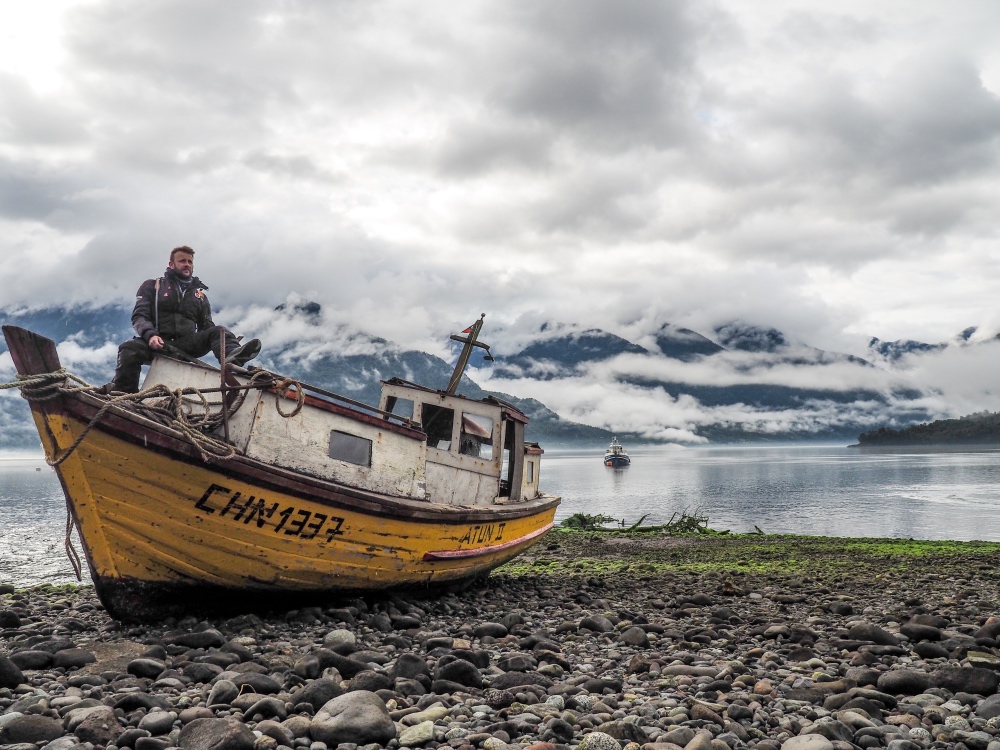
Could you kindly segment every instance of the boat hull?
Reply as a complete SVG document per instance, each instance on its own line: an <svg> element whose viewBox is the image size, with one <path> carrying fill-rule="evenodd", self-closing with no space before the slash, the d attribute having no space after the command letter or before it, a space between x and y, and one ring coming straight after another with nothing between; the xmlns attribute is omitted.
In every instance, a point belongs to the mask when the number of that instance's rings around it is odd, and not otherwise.
<svg viewBox="0 0 1000 750"><path fill-rule="evenodd" d="M610 456L604 458L604 464L609 467L621 467L630 465L630 460L628 457L618 456Z"/></svg>
<svg viewBox="0 0 1000 750"><path fill-rule="evenodd" d="M267 477L267 466L241 470L238 460L208 464L184 455L186 446L138 445L136 436L95 428L57 470L79 530L98 595L111 614L119 619L140 620L195 608L254 607L253 598L343 592L355 592L457 583L480 576L524 551L551 527L557 499L543 497L515 512L488 512L409 501L379 502L329 488L296 487L280 476ZM46 414L37 409L34 416L49 459L62 454L84 430L86 420L64 410Z"/></svg>

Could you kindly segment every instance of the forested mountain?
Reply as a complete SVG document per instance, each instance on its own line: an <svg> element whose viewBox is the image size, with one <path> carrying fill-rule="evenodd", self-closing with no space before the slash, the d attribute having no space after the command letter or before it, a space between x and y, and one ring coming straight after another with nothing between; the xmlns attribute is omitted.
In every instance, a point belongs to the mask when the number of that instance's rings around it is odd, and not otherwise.
<svg viewBox="0 0 1000 750"><path fill-rule="evenodd" d="M913 425L902 429L881 428L863 433L858 437L858 445L865 447L890 446L949 445L1000 445L1000 413L980 412L953 419L947 419Z"/></svg>

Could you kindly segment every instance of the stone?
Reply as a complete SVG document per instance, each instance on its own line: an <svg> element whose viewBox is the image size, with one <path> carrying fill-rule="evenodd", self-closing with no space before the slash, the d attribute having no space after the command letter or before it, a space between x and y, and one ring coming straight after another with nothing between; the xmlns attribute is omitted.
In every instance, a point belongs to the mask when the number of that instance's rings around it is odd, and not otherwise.
<svg viewBox="0 0 1000 750"><path fill-rule="evenodd" d="M281 692L282 685L275 679L265 674L261 674L252 672L238 674L230 678L231 682L239 688L242 688L244 692L250 691L269 695Z"/></svg>
<svg viewBox="0 0 1000 750"><path fill-rule="evenodd" d="M89 664L95 663L97 660L96 656L89 650L80 648L68 648L57 651L53 657L53 666L57 668L70 669L79 669Z"/></svg>
<svg viewBox="0 0 1000 750"><path fill-rule="evenodd" d="M585 735L577 746L577 750L622 750L622 745L614 738L602 732L596 731Z"/></svg>
<svg viewBox="0 0 1000 750"><path fill-rule="evenodd" d="M127 672L132 675L143 678L154 679L158 678L166 669L166 664L162 661L150 658L139 658L130 661L127 667Z"/></svg>
<svg viewBox="0 0 1000 750"><path fill-rule="evenodd" d="M344 629L337 629L327 633L323 639L323 647L328 649L334 652L345 656L357 650L357 639L355 635L352 631Z"/></svg>
<svg viewBox="0 0 1000 750"><path fill-rule="evenodd" d="M370 670L365 670L360 672L350 679L347 690L352 691L358 691L377 692L378 690L391 689L393 684L393 679L387 674Z"/></svg>
<svg viewBox="0 0 1000 750"><path fill-rule="evenodd" d="M42 670L50 668L53 664L54 659L53 654L46 651L34 649L29 649L16 652L9 656L9 660L21 670Z"/></svg>
<svg viewBox="0 0 1000 750"><path fill-rule="evenodd" d="M288 747L292 747L295 739L295 734L287 727L273 720L265 720L257 723L255 729L264 735L273 738L280 744Z"/></svg>
<svg viewBox="0 0 1000 750"><path fill-rule="evenodd" d="M409 747L421 746L435 739L435 726L433 721L428 720L406 728L399 734L398 739L400 746Z"/></svg>
<svg viewBox="0 0 1000 750"><path fill-rule="evenodd" d="M24 677L20 668L6 656L0 656L0 688L15 688L19 685L24 682Z"/></svg>
<svg viewBox="0 0 1000 750"><path fill-rule="evenodd" d="M634 626L628 628L621 633L619 637L624 644L635 647L646 648L650 645L647 633L640 627Z"/></svg>
<svg viewBox="0 0 1000 750"><path fill-rule="evenodd" d="M473 664L463 659L456 659L438 668L435 674L435 680L444 680L457 683L466 687L481 688L483 684L482 676L477 667Z"/></svg>
<svg viewBox="0 0 1000 750"><path fill-rule="evenodd" d="M310 723L310 735L313 740L325 742L328 747L334 747L343 742L350 742L359 745L371 743L385 744L397 737L397 730L382 700L374 693L363 691L353 691L333 699L321 708Z"/></svg>
<svg viewBox="0 0 1000 750"><path fill-rule="evenodd" d="M112 708L105 706L100 706L89 712L79 721L75 725L72 731L81 742L104 746L112 743L123 731Z"/></svg>
<svg viewBox="0 0 1000 750"><path fill-rule="evenodd" d="M177 743L182 750L253 750L256 737L249 727L236 719L228 718L206 719L197 719L184 726L179 735Z"/></svg>
<svg viewBox="0 0 1000 750"><path fill-rule="evenodd" d="M972 693L985 696L993 695L1000 684L1000 675L991 670L980 668L945 667L931 674L931 683L936 687L947 689L954 693L961 692Z"/></svg>
<svg viewBox="0 0 1000 750"><path fill-rule="evenodd" d="M412 679L422 675L430 677L431 671L426 661L417 654L407 652L400 655L390 670L389 674L394 680L398 678L405 678Z"/></svg>
<svg viewBox="0 0 1000 750"><path fill-rule="evenodd" d="M477 638L490 637L498 639L506 637L509 631L503 624L494 622L486 622L477 624L473 629L473 635Z"/></svg>
<svg viewBox="0 0 1000 750"><path fill-rule="evenodd" d="M908 669L896 669L883 673L878 677L877 684L878 690L895 695L915 695L925 692L931 684L930 680L925 674Z"/></svg>
<svg viewBox="0 0 1000 750"><path fill-rule="evenodd" d="M229 705L240 693L239 688L236 684L229 680L222 679L217 681L212 685L207 702L209 706L218 705Z"/></svg>
<svg viewBox="0 0 1000 750"><path fill-rule="evenodd" d="M226 639L219 631L212 629L208 629L203 631L179 634L164 637L164 640L167 644L184 646L193 649L201 649L218 648L222 646L226 643Z"/></svg>
<svg viewBox="0 0 1000 750"><path fill-rule="evenodd" d="M30 714L23 714L15 717L0 726L0 745L10 745L24 743L31 743L48 742L64 735L63 723L58 720L45 716Z"/></svg>
<svg viewBox="0 0 1000 750"><path fill-rule="evenodd" d="M578 627L582 629L587 629L592 631L601 633L615 631L614 625L608 617L599 614L586 617L581 620Z"/></svg>
<svg viewBox="0 0 1000 750"><path fill-rule="evenodd" d="M781 746L781 750L834 750L834 745L832 741L825 737L819 734L805 734L792 737L785 741Z"/></svg>
<svg viewBox="0 0 1000 750"><path fill-rule="evenodd" d="M881 645L899 646L899 640L892 634L880 627L871 623L863 622L856 622L850 626L850 638L862 641L869 641Z"/></svg>
<svg viewBox="0 0 1000 750"><path fill-rule="evenodd" d="M152 737L169 733L178 717L176 712L160 710L154 710L143 716L138 725L138 728L148 731Z"/></svg>
<svg viewBox="0 0 1000 750"><path fill-rule="evenodd" d="M292 696L292 702L296 704L305 703L311 705L316 712L332 699L345 693L339 682L328 678L320 678L308 684Z"/></svg>

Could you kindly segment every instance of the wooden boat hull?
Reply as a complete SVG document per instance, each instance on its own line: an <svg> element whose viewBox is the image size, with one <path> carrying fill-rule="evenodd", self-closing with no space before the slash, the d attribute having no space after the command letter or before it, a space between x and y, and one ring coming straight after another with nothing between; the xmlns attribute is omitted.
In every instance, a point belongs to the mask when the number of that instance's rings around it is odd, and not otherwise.
<svg viewBox="0 0 1000 750"><path fill-rule="evenodd" d="M558 498L542 495L530 501L507 505L461 506L385 496L294 473L242 456L205 462L181 434L135 414L111 408L56 470L80 534L97 592L108 611L117 619L144 620L196 609L251 608L272 605L279 599L460 583L481 576L519 554L551 528ZM32 403L33 416L48 459L55 459L72 446L104 402L83 394Z"/></svg>

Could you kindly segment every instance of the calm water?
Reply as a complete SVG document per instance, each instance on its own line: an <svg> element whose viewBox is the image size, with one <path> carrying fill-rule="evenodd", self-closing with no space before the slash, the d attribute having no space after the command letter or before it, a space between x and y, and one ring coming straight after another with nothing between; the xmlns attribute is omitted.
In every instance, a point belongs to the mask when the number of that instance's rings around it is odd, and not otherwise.
<svg viewBox="0 0 1000 750"><path fill-rule="evenodd" d="M708 517L711 528L744 532L758 527L765 532L853 537L868 536L1000 541L1000 450L918 451L862 451L840 447L689 448L626 446L633 460L631 467L613 470L602 465L603 450L546 450L541 477L544 490L563 496L556 521L575 513L604 514L633 523L646 513L648 524L667 522L673 513L694 512ZM25 585L76 581L64 553L65 511L59 480L39 456L0 457L0 583Z"/></svg>

